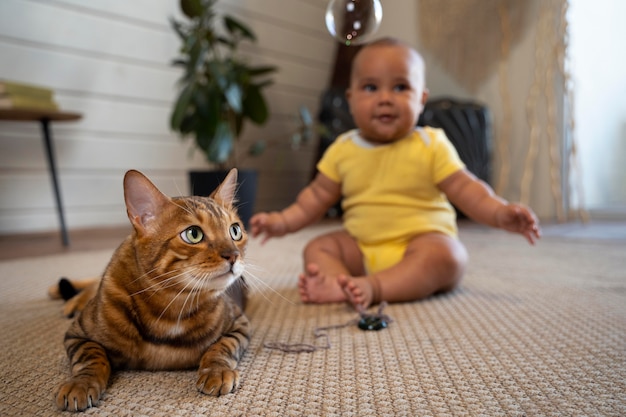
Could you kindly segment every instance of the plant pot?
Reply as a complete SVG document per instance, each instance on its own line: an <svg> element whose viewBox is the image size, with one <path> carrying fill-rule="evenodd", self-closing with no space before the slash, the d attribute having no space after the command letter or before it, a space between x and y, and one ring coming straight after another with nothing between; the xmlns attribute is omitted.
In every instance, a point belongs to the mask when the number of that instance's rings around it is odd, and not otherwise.
<svg viewBox="0 0 626 417"><path fill-rule="evenodd" d="M256 197L258 171L254 170L238 170L237 188L235 193L237 210L245 228L248 228L250 219L254 213L254 205ZM191 194L198 196L209 196L225 178L229 171L223 171L190 171L189 175Z"/></svg>

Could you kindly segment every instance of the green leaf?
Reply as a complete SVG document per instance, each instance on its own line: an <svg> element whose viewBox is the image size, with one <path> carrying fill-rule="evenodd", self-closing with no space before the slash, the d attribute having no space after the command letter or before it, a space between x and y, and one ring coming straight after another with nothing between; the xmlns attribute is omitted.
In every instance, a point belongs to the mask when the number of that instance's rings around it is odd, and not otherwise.
<svg viewBox="0 0 626 417"><path fill-rule="evenodd" d="M186 135L187 135L195 131L197 126L197 122L196 118L189 114L186 114L183 118L182 122L180 123L179 130L181 134Z"/></svg>
<svg viewBox="0 0 626 417"><path fill-rule="evenodd" d="M180 6L183 12L187 17L192 18L201 16L203 12L203 6L201 0L180 0Z"/></svg>
<svg viewBox="0 0 626 417"><path fill-rule="evenodd" d="M180 66L185 67L188 65L188 61L183 59L173 59L171 63L172 66Z"/></svg>
<svg viewBox="0 0 626 417"><path fill-rule="evenodd" d="M229 105L235 113L241 113L243 108L242 99L242 91L240 85L233 83L228 86L224 93Z"/></svg>
<svg viewBox="0 0 626 417"><path fill-rule="evenodd" d="M313 120L310 112L306 106L302 104L299 108L299 113L298 111L300 121L305 127L309 127L313 125Z"/></svg>
<svg viewBox="0 0 626 417"><path fill-rule="evenodd" d="M189 84L182 90L177 100L173 111L170 120L170 124L171 128L175 131L180 131L180 127L183 119L187 112L192 96L194 92L194 84Z"/></svg>
<svg viewBox="0 0 626 417"><path fill-rule="evenodd" d="M223 163L227 161L233 150L233 136L227 122L221 121L218 125L217 129L207 149L207 157L211 162L218 163Z"/></svg>
<svg viewBox="0 0 626 417"><path fill-rule="evenodd" d="M223 19L224 20L224 24L228 32L234 35L240 35L245 38L249 39L254 42L256 40L256 36L252 30L246 25L242 23L242 22L231 16L225 15Z"/></svg>
<svg viewBox="0 0 626 417"><path fill-rule="evenodd" d="M291 139L291 147L293 150L297 150L299 149L303 139L301 134L300 132L296 132L292 134Z"/></svg>
<svg viewBox="0 0 626 417"><path fill-rule="evenodd" d="M187 70L188 73L194 73L198 67L202 65L202 59L204 55L204 48L201 42L194 42L190 47L189 54L189 58Z"/></svg>
<svg viewBox="0 0 626 417"><path fill-rule="evenodd" d="M250 146L248 150L248 154L252 156L258 156L262 154L268 146L264 140L259 140L250 145Z"/></svg>
<svg viewBox="0 0 626 417"><path fill-rule="evenodd" d="M247 69L251 77L253 77L268 74L277 71L277 68L273 66L262 66L260 67L250 67Z"/></svg>
<svg viewBox="0 0 626 417"><path fill-rule="evenodd" d="M224 65L219 61L215 60L211 60L207 62L205 73L208 80L213 80L219 87L223 91L227 89L229 84L229 80L226 75L227 71L224 70Z"/></svg>
<svg viewBox="0 0 626 417"><path fill-rule="evenodd" d="M243 130L244 118L243 114L239 113L239 114L233 112L231 115L232 116L229 120L234 120L235 137L239 137L241 134Z"/></svg>
<svg viewBox="0 0 626 417"><path fill-rule="evenodd" d="M302 140L303 142L307 142L313 140L314 136L314 132L312 128L311 127L307 127L303 129L301 133Z"/></svg>
<svg viewBox="0 0 626 417"><path fill-rule="evenodd" d="M205 130L203 126L197 126L195 130L195 139L197 147L205 153L206 155L213 137L213 132L209 132Z"/></svg>
<svg viewBox="0 0 626 417"><path fill-rule="evenodd" d="M183 29L183 25L179 22L172 18L170 18L170 23L173 28L178 35L183 41L186 39L187 35Z"/></svg>
<svg viewBox="0 0 626 417"><path fill-rule="evenodd" d="M193 103L195 107L195 113L194 117L198 120L198 124L203 126L203 128L209 135L213 135L217 128L220 115L220 100L219 91L213 85L197 87L193 96Z"/></svg>
<svg viewBox="0 0 626 417"><path fill-rule="evenodd" d="M223 36L218 36L216 39L218 42L229 47L229 49L233 50L236 46L235 42L234 42L230 39Z"/></svg>
<svg viewBox="0 0 626 417"><path fill-rule="evenodd" d="M259 125L265 123L269 115L268 107L264 98L258 85L251 84L248 89L243 104L243 113L253 122Z"/></svg>

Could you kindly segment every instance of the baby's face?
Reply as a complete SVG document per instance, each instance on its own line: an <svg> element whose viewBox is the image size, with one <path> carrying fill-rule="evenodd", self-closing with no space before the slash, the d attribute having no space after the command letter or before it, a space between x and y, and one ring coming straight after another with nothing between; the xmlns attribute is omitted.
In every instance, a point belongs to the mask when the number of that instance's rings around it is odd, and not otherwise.
<svg viewBox="0 0 626 417"><path fill-rule="evenodd" d="M388 143L402 138L414 129L427 97L424 87L424 73L422 59L409 49L400 45L375 45L362 50L355 60L349 89L347 93L350 109L356 125L365 139L375 143Z"/></svg>

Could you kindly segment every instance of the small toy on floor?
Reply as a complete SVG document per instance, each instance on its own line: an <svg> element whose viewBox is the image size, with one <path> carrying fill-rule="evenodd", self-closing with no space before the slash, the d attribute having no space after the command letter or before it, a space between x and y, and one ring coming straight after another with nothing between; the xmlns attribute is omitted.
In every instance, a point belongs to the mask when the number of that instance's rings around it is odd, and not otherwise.
<svg viewBox="0 0 626 417"><path fill-rule="evenodd" d="M372 330L377 331L385 328L389 325L385 318L377 316L365 316L360 319L358 323L359 329L366 331L370 331Z"/></svg>
<svg viewBox="0 0 626 417"><path fill-rule="evenodd" d="M322 337L326 338L326 344L319 346L314 344L300 343L291 344L280 342L267 342L263 344L265 348L279 350L285 353L294 353L313 352L322 349L331 349L331 344L328 335L326 331L335 329L339 329L353 325L357 325L359 329L366 331L373 330L380 330L386 328L393 320L387 315L382 312L387 305L384 301L380 303L377 313L367 313L364 308L358 308L359 318L351 320L343 324L315 328L313 332L315 339Z"/></svg>

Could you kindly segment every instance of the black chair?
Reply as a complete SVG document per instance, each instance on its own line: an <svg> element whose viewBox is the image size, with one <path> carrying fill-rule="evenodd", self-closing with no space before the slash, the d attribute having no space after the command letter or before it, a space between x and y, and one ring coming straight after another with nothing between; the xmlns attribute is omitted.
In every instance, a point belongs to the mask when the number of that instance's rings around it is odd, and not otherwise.
<svg viewBox="0 0 626 417"><path fill-rule="evenodd" d="M449 139L456 149L461 159L466 165L469 171L485 182L490 183L491 177L491 167L492 125L490 112L486 106L470 101L460 101L450 98L437 98L427 102L418 122L418 126L429 126L443 129Z"/></svg>
<svg viewBox="0 0 626 417"><path fill-rule="evenodd" d="M347 100L345 96L345 89L341 88L332 88L325 91L322 96L321 101L320 111L318 115L318 121L322 127L319 140L316 158L316 162L320 160L326 150L335 139L341 134L356 127L350 112ZM340 217L342 214L341 201L328 211L327 217ZM314 177L317 171L315 167L312 176Z"/></svg>
<svg viewBox="0 0 626 417"><path fill-rule="evenodd" d="M345 89L337 88L331 88L323 93L321 100L320 111L318 115L318 120L322 127L318 147L318 151L316 161L319 161L324 152L333 141L341 134L356 127L350 112L347 100L345 96Z"/></svg>

